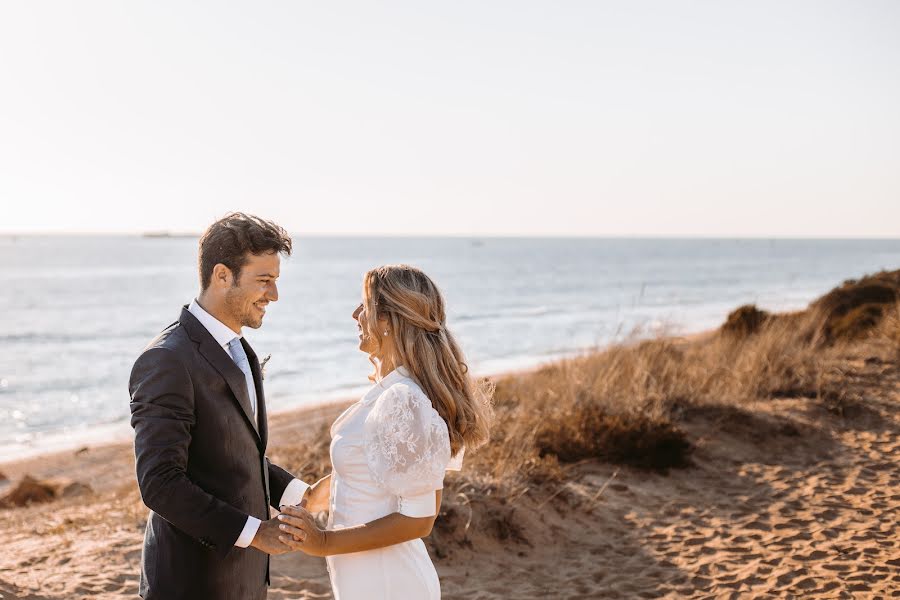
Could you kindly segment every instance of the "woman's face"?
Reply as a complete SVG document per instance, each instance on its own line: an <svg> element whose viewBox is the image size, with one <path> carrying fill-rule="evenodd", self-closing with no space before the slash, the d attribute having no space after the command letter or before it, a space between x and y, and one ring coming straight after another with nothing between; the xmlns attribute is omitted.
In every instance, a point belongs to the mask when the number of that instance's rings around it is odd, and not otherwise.
<svg viewBox="0 0 900 600"><path fill-rule="evenodd" d="M370 328L369 328L367 312L363 301L357 307L352 314L353 319L356 320L359 333L359 350L370 354L376 350L376 345L369 335Z"/></svg>
<svg viewBox="0 0 900 600"><path fill-rule="evenodd" d="M356 320L359 332L359 350L380 359L382 358L385 350L385 342L389 341L384 338L376 339L379 333L388 329L388 319L384 318L378 319L377 322L372 322L371 316L366 307L367 303L365 297L352 314L353 319Z"/></svg>

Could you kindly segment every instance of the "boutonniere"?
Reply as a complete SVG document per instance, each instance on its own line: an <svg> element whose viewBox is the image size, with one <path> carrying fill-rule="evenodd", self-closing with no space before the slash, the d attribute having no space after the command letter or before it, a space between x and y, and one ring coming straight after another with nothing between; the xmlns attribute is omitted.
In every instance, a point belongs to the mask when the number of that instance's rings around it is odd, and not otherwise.
<svg viewBox="0 0 900 600"><path fill-rule="evenodd" d="M262 379L265 379L265 369L266 365L269 361L271 358L271 353L270 353L261 361L260 366L260 375Z"/></svg>

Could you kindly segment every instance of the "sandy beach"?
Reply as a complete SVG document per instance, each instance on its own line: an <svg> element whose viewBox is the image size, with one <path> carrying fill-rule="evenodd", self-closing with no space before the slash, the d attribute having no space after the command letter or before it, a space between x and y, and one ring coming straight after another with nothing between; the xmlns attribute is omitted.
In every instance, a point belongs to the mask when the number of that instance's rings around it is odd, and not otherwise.
<svg viewBox="0 0 900 600"><path fill-rule="evenodd" d="M624 457L596 442L591 454L569 457L560 445L578 437L566 434L561 420L558 439L544 440L544 430L531 428L538 447L534 452L503 453L520 437L512 425L534 412L549 423L559 410L520 391L541 385L562 395L572 385L586 386L583 375L613 362L616 374L631 369L639 357L658 356L646 371L676 383L694 377L688 366L728 345L744 355L757 353L777 335L765 330L785 317L760 314L739 324L754 330L735 342L733 322L721 331L686 340L652 340L498 378L498 438L469 461L461 474L447 476L443 513L427 543L449 600L506 598L900 598L900 356L891 307L845 341L806 342L813 371L799 377L796 362L750 394L739 381L731 388L696 387L693 399L671 391L638 411L603 409L617 423L641 423L636 444ZM122 443L42 456L0 465L5 494L26 476L51 481L59 496L48 502L0 510L0 593L5 599L135 599L146 508L142 504L133 476L132 447ZM327 470L327 426L347 403L272 417L269 457L307 479ZM295 554L274 558L270 597L277 600L332 597L323 560ZM664 423L684 441L684 462L649 448L653 437L648 424ZM662 361L676 361L682 370L667 376ZM783 347L778 355L797 359L798 351ZM726 398L729 389L740 390L742 401Z"/></svg>

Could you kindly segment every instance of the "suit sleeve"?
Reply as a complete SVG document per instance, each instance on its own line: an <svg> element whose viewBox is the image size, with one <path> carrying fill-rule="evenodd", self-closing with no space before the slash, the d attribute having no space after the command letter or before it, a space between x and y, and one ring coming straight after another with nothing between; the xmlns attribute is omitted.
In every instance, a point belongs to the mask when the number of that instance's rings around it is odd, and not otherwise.
<svg viewBox="0 0 900 600"><path fill-rule="evenodd" d="M191 481L187 475L188 451L195 422L193 386L187 369L174 352L166 348L158 347L147 350L139 357L132 370L129 387L131 398L131 424L135 431L135 451L137 479L143 501L152 510L181 530L224 556L231 550L246 524L248 515L208 493Z"/></svg>
<svg viewBox="0 0 900 600"><path fill-rule="evenodd" d="M271 463L267 457L266 461L269 477L269 482L270 502L273 508L278 509L282 503L281 500L289 484L295 479L293 475L284 469Z"/></svg>

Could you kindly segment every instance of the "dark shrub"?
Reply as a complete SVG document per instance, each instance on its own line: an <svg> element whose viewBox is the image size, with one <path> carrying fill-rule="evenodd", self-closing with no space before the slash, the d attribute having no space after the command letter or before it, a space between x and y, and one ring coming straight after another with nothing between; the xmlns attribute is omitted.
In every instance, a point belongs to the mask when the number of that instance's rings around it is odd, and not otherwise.
<svg viewBox="0 0 900 600"><path fill-rule="evenodd" d="M826 343L859 339L880 323L886 306L896 304L900 299L900 270L888 272L881 272L855 280L848 281L811 304L810 309L818 318L818 337Z"/></svg>
<svg viewBox="0 0 900 600"><path fill-rule="evenodd" d="M766 311L758 309L755 305L744 305L730 313L727 318L721 329L725 333L739 337L744 337L756 333L772 316Z"/></svg>
<svg viewBox="0 0 900 600"><path fill-rule="evenodd" d="M689 457L693 448L683 431L666 421L649 419L646 415L638 414L609 415L602 412L595 406L586 405L576 414L568 414L561 418L547 418L536 432L535 441L541 455L555 455L561 462L570 463L592 458L603 460L607 462L666 472L670 468L687 467L690 463Z"/></svg>

